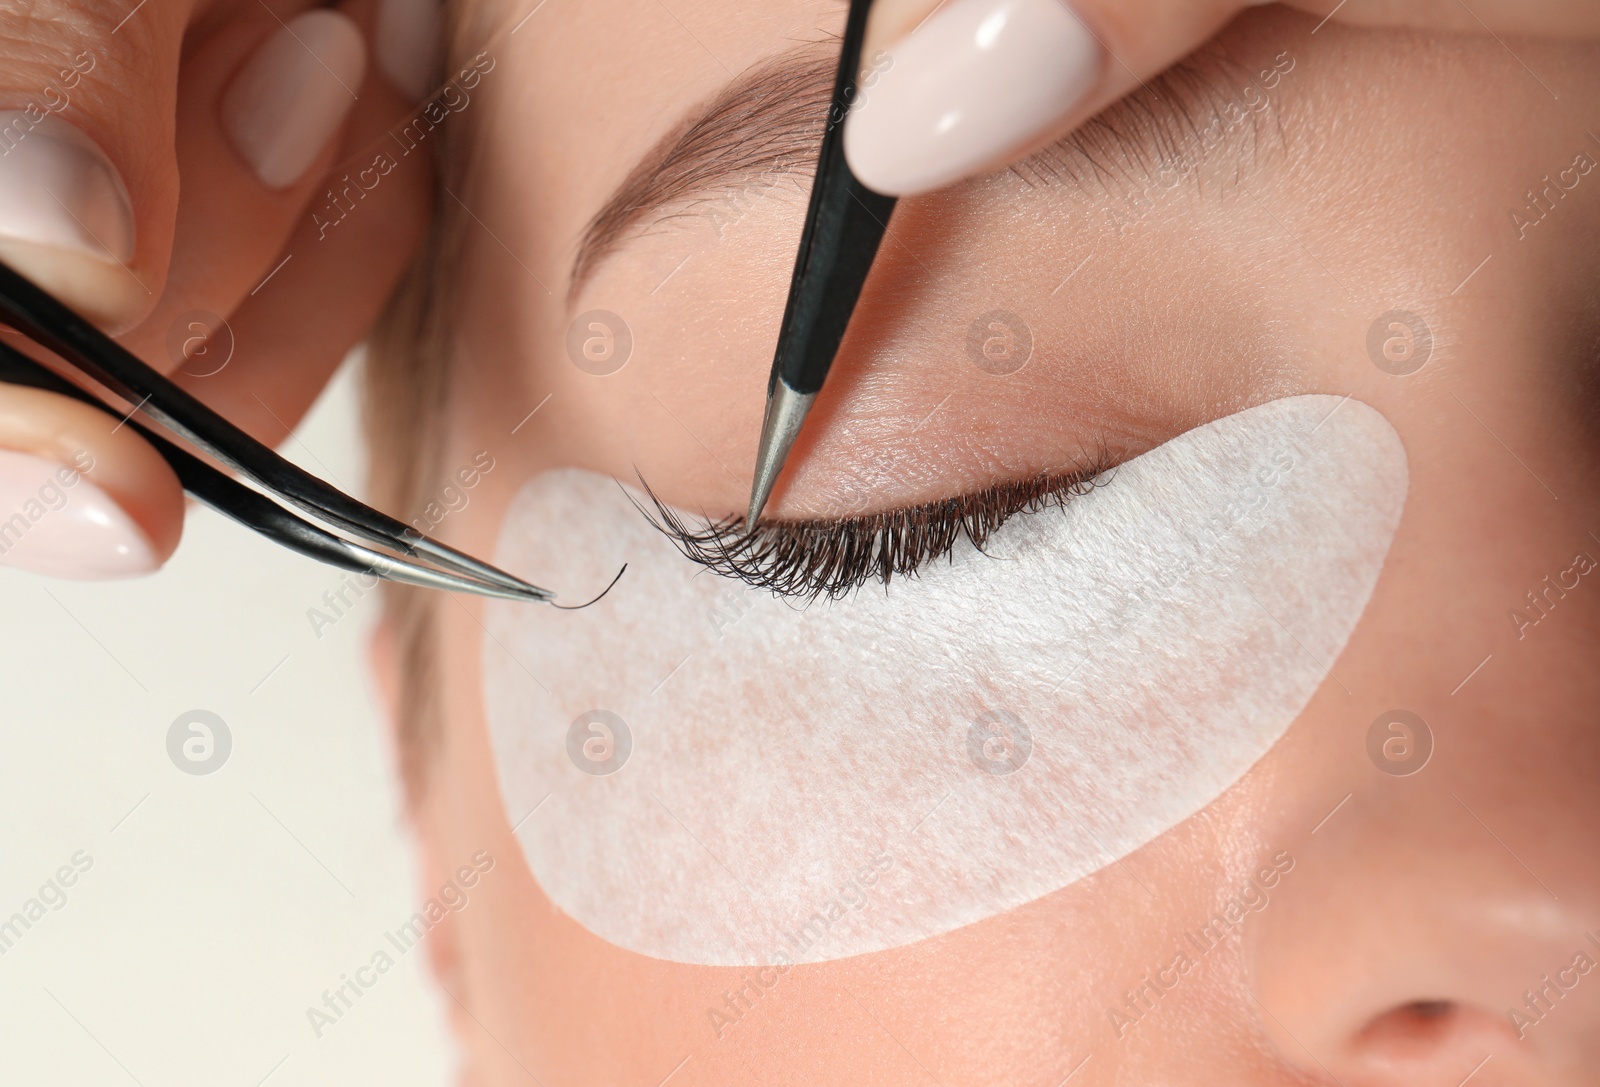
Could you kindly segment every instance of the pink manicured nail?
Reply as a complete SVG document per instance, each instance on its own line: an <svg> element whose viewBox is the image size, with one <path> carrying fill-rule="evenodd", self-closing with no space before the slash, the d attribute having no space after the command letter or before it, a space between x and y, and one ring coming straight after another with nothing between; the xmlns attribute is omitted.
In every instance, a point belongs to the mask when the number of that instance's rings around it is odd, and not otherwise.
<svg viewBox="0 0 1600 1087"><path fill-rule="evenodd" d="M380 0L374 37L374 53L384 74L413 101L420 101L439 86L443 59L442 6L439 0Z"/></svg>
<svg viewBox="0 0 1600 1087"><path fill-rule="evenodd" d="M359 30L349 18L332 10L316 9L297 16L267 38L234 79L222 101L221 121L236 148L266 186L283 189L299 181L335 134L354 105L366 69L366 49Z"/></svg>
<svg viewBox="0 0 1600 1087"><path fill-rule="evenodd" d="M0 449L0 564L56 577L85 580L128 578L154 572L159 565L148 538L122 508L104 491L75 468L27 454Z"/></svg>
<svg viewBox="0 0 1600 1087"><path fill-rule="evenodd" d="M104 261L125 262L133 260L135 225L131 200L119 174L100 147L79 129L51 114L32 122L23 111L0 111L0 236L62 250L75 250Z"/></svg>
<svg viewBox="0 0 1600 1087"><path fill-rule="evenodd" d="M52 113L39 118L36 111L0 110L0 260L96 322L117 326L146 301L149 292L125 266L135 259L136 224L133 205L117 168L98 144L83 131Z"/></svg>
<svg viewBox="0 0 1600 1087"><path fill-rule="evenodd" d="M847 119L843 145L852 170L866 186L886 194L905 195L941 188L1022 149L1058 123L1094 87L1102 62L1096 38L1061 0L951 0L883 56L864 59L862 89Z"/></svg>

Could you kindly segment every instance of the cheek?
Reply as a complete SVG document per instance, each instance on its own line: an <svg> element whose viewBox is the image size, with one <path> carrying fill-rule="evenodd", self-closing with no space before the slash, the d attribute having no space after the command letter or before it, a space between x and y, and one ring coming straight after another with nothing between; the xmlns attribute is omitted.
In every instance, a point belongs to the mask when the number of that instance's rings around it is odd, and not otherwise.
<svg viewBox="0 0 1600 1087"><path fill-rule="evenodd" d="M982 554L969 547L892 588L868 587L847 600L802 606L734 586L686 562L607 479L576 470L544 474L523 488L506 519L497 560L525 576L603 581L625 560L630 569L610 597L585 612L492 605L484 654L486 704L505 805L515 818L541 805L516 831L534 876L562 910L605 940L648 956L713 966L825 960L892 948L986 919L1051 893L1126 855L1212 802L1268 750L1309 701L1364 609L1397 526L1408 483L1404 453L1387 421L1360 403L1313 395L1276 401L1194 429L1116 469L1109 482L1061 509L1013 519ZM863 865L882 871L862 903L842 897ZM1261 469L1293 461L1263 488Z"/></svg>

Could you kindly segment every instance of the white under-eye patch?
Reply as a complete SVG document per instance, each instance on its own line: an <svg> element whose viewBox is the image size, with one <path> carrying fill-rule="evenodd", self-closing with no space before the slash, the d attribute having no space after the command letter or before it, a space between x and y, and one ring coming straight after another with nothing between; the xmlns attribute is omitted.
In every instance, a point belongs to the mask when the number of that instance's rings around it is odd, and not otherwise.
<svg viewBox="0 0 1600 1087"><path fill-rule="evenodd" d="M1109 482L1063 507L1011 519L981 554L967 544L914 578L803 607L712 574L683 558L609 478L571 469L539 475L512 502L495 561L541 584L603 585L624 561L630 569L606 599L584 612L492 603L483 650L489 723L507 813L539 885L564 912L611 944L688 964L739 965L827 960L900 946L991 917L1046 895L1125 856L1213 801L1265 753L1309 702L1364 611L1398 523L1409 480L1401 442L1383 416L1358 401L1303 395L1265 404L1194 429L1116 468Z"/></svg>

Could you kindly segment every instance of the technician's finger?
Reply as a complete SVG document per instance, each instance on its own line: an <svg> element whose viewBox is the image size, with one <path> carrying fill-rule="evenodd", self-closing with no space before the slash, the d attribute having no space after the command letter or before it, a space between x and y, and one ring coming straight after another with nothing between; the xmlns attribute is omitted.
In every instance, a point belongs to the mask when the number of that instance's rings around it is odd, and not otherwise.
<svg viewBox="0 0 1600 1087"><path fill-rule="evenodd" d="M388 135L409 115L412 102L385 70L371 71L359 89L360 101L347 122L341 148L331 172L319 180L315 197L272 262L280 268L229 315L231 360L185 364L174 379L240 426L268 444L280 443L309 407L350 349L368 333L426 230L431 207L432 169L425 143L409 154L405 143Z"/></svg>
<svg viewBox="0 0 1600 1087"><path fill-rule="evenodd" d="M335 157L346 118L356 108L366 68L366 48L357 25L337 10L313 7L314 0L290 0L301 12L280 2L277 14L255 5L193 47L185 58L178 88L176 151L183 184L166 291L142 325L121 337L123 344L157 368L171 370L185 359L175 348L186 342L181 333L194 313L229 315L283 259L282 247L319 190L322 174Z"/></svg>
<svg viewBox="0 0 1600 1087"><path fill-rule="evenodd" d="M876 0L869 20L859 95L845 124L844 147L851 168L869 188L903 196L928 191L1015 161L1056 140L1201 45L1238 12L1267 0L938 0ZM1471 6L1422 0L1289 0L1290 6L1351 24L1552 36L1600 36L1600 5L1591 0L1484 0Z"/></svg>
<svg viewBox="0 0 1600 1087"><path fill-rule="evenodd" d="M870 189L903 196L929 191L1020 158L1054 140L1209 38L1244 5L1243 0L1074 0L1073 7L1058 0L877 0L870 17L859 94L845 125L844 148L852 170Z"/></svg>
<svg viewBox="0 0 1600 1087"><path fill-rule="evenodd" d="M387 134L418 114L416 87L437 88L437 23L412 0L350 0L338 7L268 13L247 8L244 17L186 60L180 85L178 151L185 184L166 295L155 313L122 341L257 438L276 444L296 422L349 349L368 330L426 226L431 180L429 143L417 154ZM365 63L366 40L375 40L375 64ZM288 170L277 169L284 148L294 152ZM252 146L273 149L264 159L246 153ZM267 185L265 176L294 177L285 184Z"/></svg>
<svg viewBox="0 0 1600 1087"><path fill-rule="evenodd" d="M0 162L0 227L6 198L25 205L33 232L0 245L0 256L98 323L124 333L124 343L158 366L172 366L165 343L145 343L149 329L173 324L169 310L198 291L206 302L217 291L230 309L267 271L331 157L365 69L365 45L351 20L303 0L207 9L216 16L189 26L189 0L150 0L137 11L101 28L76 54L77 79L60 72L61 108L31 124ZM109 498L180 492L168 465L126 427L99 460L101 477L119 480ZM86 434L83 412L61 397L41 396L30 401L34 416L0 416L0 449L26 446L30 428ZM36 534L80 566L104 550L96 519L53 517L51 534ZM182 502L135 502L142 533L162 546L145 549L153 562L163 561L182 531ZM65 20L75 28L97 17ZM34 27L17 32L46 40Z"/></svg>
<svg viewBox="0 0 1600 1087"><path fill-rule="evenodd" d="M130 427L95 407L42 390L0 384L0 550L0 565L76 579L124 578L153 572L172 554L181 533L184 498L177 480L159 454Z"/></svg>
<svg viewBox="0 0 1600 1087"><path fill-rule="evenodd" d="M0 259L110 331L131 326L156 303L166 277L179 184L174 152L173 104L184 32L193 0L148 0L136 10L95 0L44 0L26 4L0 4ZM101 578L149 572L170 554L181 530L182 494L177 479L152 447L114 417L72 400L34 389L0 386L0 563L66 576Z"/></svg>
<svg viewBox="0 0 1600 1087"><path fill-rule="evenodd" d="M174 155L173 106L182 38L192 3L152 0L130 16L125 4L48 2L0 5L0 200L0 259L84 314L114 330L127 326L154 304L163 286L179 184Z"/></svg>

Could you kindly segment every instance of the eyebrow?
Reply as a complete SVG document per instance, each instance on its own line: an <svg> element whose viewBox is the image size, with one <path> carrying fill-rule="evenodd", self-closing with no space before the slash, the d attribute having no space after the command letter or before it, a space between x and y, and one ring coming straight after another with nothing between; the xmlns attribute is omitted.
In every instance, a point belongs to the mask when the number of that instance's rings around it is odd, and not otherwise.
<svg viewBox="0 0 1600 1087"><path fill-rule="evenodd" d="M694 211L696 198L727 195L737 188L808 179L814 172L837 64L837 40L807 43L752 66L697 108L644 155L582 231L569 278L569 304L602 262L639 231ZM1262 129L1258 111L1251 107L1248 125L1227 114L1241 112L1232 82L1240 77L1270 103L1270 94L1245 68L1218 52L1201 51L1174 65L1135 94L1118 101L1062 139L1009 168L1030 187L1067 183L1106 199L1153 187L1163 172L1195 173L1221 148L1233 156L1241 172L1244 159L1254 159Z"/></svg>
<svg viewBox="0 0 1600 1087"><path fill-rule="evenodd" d="M735 184L762 177L777 178L813 170L831 97L833 72L838 60L826 43L810 43L755 65L734 79L647 152L587 225L580 241L570 277L569 299L574 298L594 269L642 224L660 223L663 212L694 197L723 191Z"/></svg>

